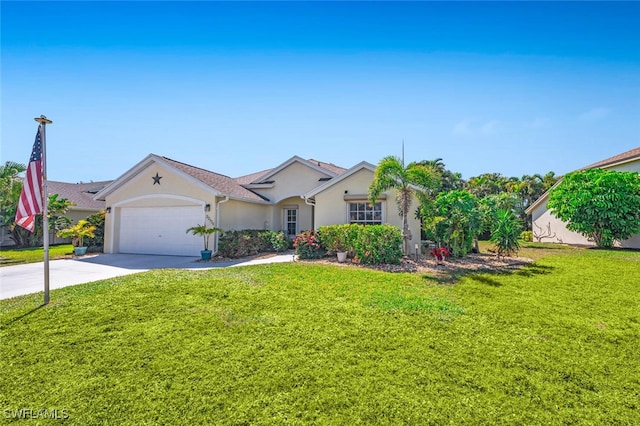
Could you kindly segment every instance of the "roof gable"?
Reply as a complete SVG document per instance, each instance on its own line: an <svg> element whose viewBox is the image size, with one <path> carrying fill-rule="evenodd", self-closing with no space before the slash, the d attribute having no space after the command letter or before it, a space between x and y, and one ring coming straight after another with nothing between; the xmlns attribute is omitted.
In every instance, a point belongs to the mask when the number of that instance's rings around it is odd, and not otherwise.
<svg viewBox="0 0 640 426"><path fill-rule="evenodd" d="M374 173L376 167L372 164L365 161L362 161L346 171L303 195L302 198L307 199L312 198L332 186L346 179L361 170L366 169Z"/></svg>
<svg viewBox="0 0 640 426"><path fill-rule="evenodd" d="M153 163L157 163L171 169L193 184L201 186L205 190L211 192L216 196L229 196L230 198L253 202L265 203L267 200L255 193L243 187L232 178L200 168L183 163L164 157L153 154L149 155L95 195L94 199L104 201L106 197L124 185Z"/></svg>
<svg viewBox="0 0 640 426"><path fill-rule="evenodd" d="M330 163L327 163L316 160L306 160L298 156L294 156L292 157L275 168L266 170L263 173L261 172L245 176L235 179L245 185L268 183L275 175L295 163L299 163L324 175L328 178L332 178L344 172L346 169L343 168Z"/></svg>

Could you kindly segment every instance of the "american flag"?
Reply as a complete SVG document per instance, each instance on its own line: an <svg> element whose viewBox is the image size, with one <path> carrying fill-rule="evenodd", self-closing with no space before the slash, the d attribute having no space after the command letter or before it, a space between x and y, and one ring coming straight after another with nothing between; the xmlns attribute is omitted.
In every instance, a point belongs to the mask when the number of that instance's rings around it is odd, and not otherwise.
<svg viewBox="0 0 640 426"><path fill-rule="evenodd" d="M19 201L15 219L16 224L26 229L32 233L35 228L35 215L42 212L43 206L42 190L43 184L42 161L42 142L41 137L42 125L40 125L36 135L23 186Z"/></svg>

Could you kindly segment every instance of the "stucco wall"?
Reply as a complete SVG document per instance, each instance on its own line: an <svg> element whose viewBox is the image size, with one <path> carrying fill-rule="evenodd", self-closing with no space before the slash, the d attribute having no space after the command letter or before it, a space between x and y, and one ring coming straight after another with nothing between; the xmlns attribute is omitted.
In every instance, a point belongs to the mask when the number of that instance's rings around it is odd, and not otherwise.
<svg viewBox="0 0 640 426"><path fill-rule="evenodd" d="M220 223L219 227L225 231L232 230L255 229L265 229L265 222L268 217L268 212L269 206L250 203L235 200L231 200L220 205Z"/></svg>
<svg viewBox="0 0 640 426"><path fill-rule="evenodd" d="M319 186L322 182L318 179L328 177L328 175L324 174L298 162L292 163L268 179L274 181L274 188L254 189L255 192L267 198L273 203L278 203L287 198L293 197L297 197Z"/></svg>
<svg viewBox="0 0 640 426"><path fill-rule="evenodd" d="M580 234L567 229L565 223L554 216L546 208L546 203L533 210L532 214L534 241L537 241L535 235L547 235L548 237L540 239L541 242L548 242L582 245L592 245L594 244ZM549 237L549 229L551 230L550 235Z"/></svg>

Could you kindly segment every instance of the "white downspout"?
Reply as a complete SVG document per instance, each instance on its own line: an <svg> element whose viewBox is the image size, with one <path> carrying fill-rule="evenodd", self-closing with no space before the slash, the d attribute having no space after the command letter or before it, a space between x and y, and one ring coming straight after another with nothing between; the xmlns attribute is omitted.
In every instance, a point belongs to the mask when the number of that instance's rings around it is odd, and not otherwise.
<svg viewBox="0 0 640 426"><path fill-rule="evenodd" d="M223 200L216 202L216 219L215 226L219 228L220 228L220 205L228 201L229 201L229 196L225 196ZM219 237L220 233L221 232L216 232L215 240L214 243L215 247L214 254L217 254L218 250Z"/></svg>
<svg viewBox="0 0 640 426"><path fill-rule="evenodd" d="M300 197L303 198L305 202L305 204L311 206L312 208L312 229L316 230L315 229L315 200L311 201L312 200L308 199L303 195Z"/></svg>

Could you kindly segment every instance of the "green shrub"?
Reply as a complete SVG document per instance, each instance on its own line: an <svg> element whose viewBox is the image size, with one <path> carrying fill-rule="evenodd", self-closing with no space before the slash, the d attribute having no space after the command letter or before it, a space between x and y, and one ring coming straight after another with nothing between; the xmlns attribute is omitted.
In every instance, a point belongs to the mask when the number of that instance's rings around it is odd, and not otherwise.
<svg viewBox="0 0 640 426"><path fill-rule="evenodd" d="M272 251L281 252L288 250L291 246L291 241L282 230L277 232L273 231L263 231L262 235L269 243Z"/></svg>
<svg viewBox="0 0 640 426"><path fill-rule="evenodd" d="M402 246L403 240L400 228L389 225L369 225L367 226L357 225L357 233L354 242L354 258L364 264L385 264L383 263L395 264L399 263L402 256Z"/></svg>
<svg viewBox="0 0 640 426"><path fill-rule="evenodd" d="M451 254L456 257L463 257L472 251L474 240L480 233L482 229L482 217L477 198L465 190L456 190L439 194L436 199L436 209L427 216L424 225L427 229L431 228L438 245L448 247Z"/></svg>
<svg viewBox="0 0 640 426"><path fill-rule="evenodd" d="M520 248L518 240L521 230L521 226L520 222L510 210L499 210L494 221L490 241L497 247L497 255L500 256L510 255L518 252L519 248Z"/></svg>
<svg viewBox="0 0 640 426"><path fill-rule="evenodd" d="M328 254L334 254L338 252L350 252L353 250L354 244L361 226L356 224L342 224L338 225L329 225L320 227L318 231L322 246L326 248Z"/></svg>
<svg viewBox="0 0 640 426"><path fill-rule="evenodd" d="M520 239L526 242L533 242L533 232L531 231L522 231L520 235Z"/></svg>
<svg viewBox="0 0 640 426"><path fill-rule="evenodd" d="M86 239L86 244L89 252L102 252L104 247L105 214L105 210L101 210L101 211L87 217L87 222L91 225L95 226L94 237Z"/></svg>
<svg viewBox="0 0 640 426"><path fill-rule="evenodd" d="M325 253L325 251L320 241L318 232L311 230L304 231L296 236L293 242L294 248L300 259L317 259L323 257Z"/></svg>
<svg viewBox="0 0 640 426"><path fill-rule="evenodd" d="M294 238L294 246L301 259L316 259L322 257L325 253L334 254L339 251L348 251L355 261L365 264L381 264L390 263L395 264L399 263L402 256L402 233L399 227L388 225L370 225L366 226L357 224L326 225L321 227L316 231L305 231Z"/></svg>
<svg viewBox="0 0 640 426"><path fill-rule="evenodd" d="M289 249L291 243L283 231L257 230L230 230L221 235L219 241L218 253L225 257L236 258L254 255L259 253L276 251L279 252Z"/></svg>

